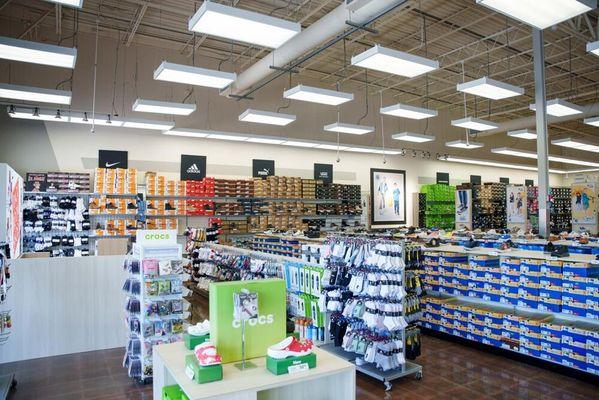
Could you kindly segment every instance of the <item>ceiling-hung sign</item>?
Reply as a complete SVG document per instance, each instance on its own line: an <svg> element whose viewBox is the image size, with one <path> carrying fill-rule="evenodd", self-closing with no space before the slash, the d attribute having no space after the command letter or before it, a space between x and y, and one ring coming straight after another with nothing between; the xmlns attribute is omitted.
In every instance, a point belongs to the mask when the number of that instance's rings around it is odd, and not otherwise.
<svg viewBox="0 0 599 400"><path fill-rule="evenodd" d="M266 180L266 177L275 175L275 164L274 160L252 159L252 167L253 177L259 177Z"/></svg>
<svg viewBox="0 0 599 400"><path fill-rule="evenodd" d="M99 150L98 164L98 168L121 168L128 169L128 151L101 150Z"/></svg>
<svg viewBox="0 0 599 400"><path fill-rule="evenodd" d="M321 180L325 183L333 183L333 164L324 164L314 163L314 180Z"/></svg>
<svg viewBox="0 0 599 400"><path fill-rule="evenodd" d="M180 173L180 180L201 180L206 177L206 166L207 160L206 156L194 155L189 155L181 154Z"/></svg>

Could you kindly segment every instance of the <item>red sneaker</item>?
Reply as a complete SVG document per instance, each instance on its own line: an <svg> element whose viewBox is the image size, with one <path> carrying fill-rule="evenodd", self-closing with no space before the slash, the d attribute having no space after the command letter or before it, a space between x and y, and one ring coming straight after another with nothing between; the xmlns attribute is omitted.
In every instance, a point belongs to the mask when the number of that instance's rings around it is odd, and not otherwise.
<svg viewBox="0 0 599 400"><path fill-rule="evenodd" d="M214 345L209 342L205 342L198 345L194 348L194 352L198 361L200 366L207 366L221 364L222 360L221 356L217 354L217 351Z"/></svg>
<svg viewBox="0 0 599 400"><path fill-rule="evenodd" d="M268 356L272 358L279 359L283 359L289 357L304 356L312 353L313 344L311 340L298 341L295 337L291 336L276 344L269 347L267 351Z"/></svg>

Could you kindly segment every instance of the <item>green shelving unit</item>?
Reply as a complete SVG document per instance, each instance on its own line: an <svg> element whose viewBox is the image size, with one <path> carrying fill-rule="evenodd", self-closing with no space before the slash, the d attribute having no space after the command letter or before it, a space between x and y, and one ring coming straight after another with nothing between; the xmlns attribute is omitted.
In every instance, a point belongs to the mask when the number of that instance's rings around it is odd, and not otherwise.
<svg viewBox="0 0 599 400"><path fill-rule="evenodd" d="M454 229L455 225L455 186L440 184L423 185L420 192L426 194L425 213L425 224L426 228L450 229Z"/></svg>

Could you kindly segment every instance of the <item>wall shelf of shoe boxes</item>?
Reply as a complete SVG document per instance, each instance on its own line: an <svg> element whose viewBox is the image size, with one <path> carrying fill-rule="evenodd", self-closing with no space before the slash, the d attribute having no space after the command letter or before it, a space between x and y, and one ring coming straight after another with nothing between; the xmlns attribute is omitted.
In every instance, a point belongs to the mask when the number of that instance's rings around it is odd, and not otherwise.
<svg viewBox="0 0 599 400"><path fill-rule="evenodd" d="M347 220L361 217L361 194L359 185L324 184L319 181L290 177L271 176L264 180L258 178L249 180L239 179L220 179L208 177L200 181L180 181L168 180L163 176L146 174L147 212L148 227L153 226L153 220L166 220L161 224L156 221L156 227L162 229L177 229L177 218L200 217L211 217L211 222L220 224L222 235L244 235L261 232L271 229L284 230L306 230L308 220L320 220L320 225L325 226L328 220Z"/></svg>
<svg viewBox="0 0 599 400"><path fill-rule="evenodd" d="M561 258L552 257L539 251L517 250L502 253L489 249L478 249L466 252L461 247L448 245L432 249L425 249L423 279L427 294L422 324L426 328L493 346L514 351L599 376L599 265L592 254L574 254Z"/></svg>

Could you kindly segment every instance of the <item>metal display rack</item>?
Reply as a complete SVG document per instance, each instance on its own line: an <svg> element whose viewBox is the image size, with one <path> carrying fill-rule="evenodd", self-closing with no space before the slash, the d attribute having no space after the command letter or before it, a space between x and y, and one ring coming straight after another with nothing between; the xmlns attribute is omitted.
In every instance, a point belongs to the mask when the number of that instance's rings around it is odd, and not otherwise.
<svg viewBox="0 0 599 400"><path fill-rule="evenodd" d="M17 383L14 372L2 375L0 375L0 399L5 400L8 396L9 392L16 387ZM8 265L8 261L4 254L2 248L6 245L0 242L0 274L2 274L5 281L2 289L3 293L3 300L0 300L0 305L4 302L11 286L6 283L6 268ZM9 338L11 331L10 327L0 333L0 346L5 345ZM3 318L10 315L11 310L0 310L0 317Z"/></svg>
<svg viewBox="0 0 599 400"><path fill-rule="evenodd" d="M383 382L386 391L392 390L392 381L406 376L415 375L417 380L421 380L423 376L423 370L422 366L406 359L404 364L399 368L383 371L368 363L357 363L355 353L345 351L342 347L335 347L333 343L328 343L321 346L321 348L346 360L355 364L357 371ZM406 249L404 240L399 241L394 241L389 243L400 244L402 249L401 256L402 260L405 260ZM405 327L401 331L402 350L405 358L406 344L406 340ZM402 284L405 288L406 277L405 266L401 268ZM404 315L406 308L406 295L401 299L402 305L402 315ZM385 242L383 241L377 240L377 242Z"/></svg>

